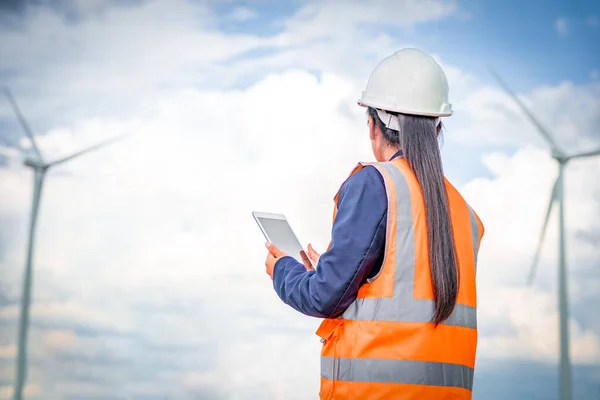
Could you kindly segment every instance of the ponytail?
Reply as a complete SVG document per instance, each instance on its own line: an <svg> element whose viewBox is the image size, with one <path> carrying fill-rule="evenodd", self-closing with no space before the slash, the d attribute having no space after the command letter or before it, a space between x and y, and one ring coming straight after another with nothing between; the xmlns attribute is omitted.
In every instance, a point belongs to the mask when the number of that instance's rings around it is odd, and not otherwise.
<svg viewBox="0 0 600 400"><path fill-rule="evenodd" d="M431 322L437 325L447 319L451 314L455 306L459 288L458 266L450 215L448 197L444 180L444 175L438 141L438 134L441 127L441 123L436 126L437 118L386 112L398 116L400 131L388 129L383 123L374 108L369 107L367 111L381 131L388 145L402 149L403 155L416 177L421 188L425 206L430 269L433 287L435 308Z"/></svg>

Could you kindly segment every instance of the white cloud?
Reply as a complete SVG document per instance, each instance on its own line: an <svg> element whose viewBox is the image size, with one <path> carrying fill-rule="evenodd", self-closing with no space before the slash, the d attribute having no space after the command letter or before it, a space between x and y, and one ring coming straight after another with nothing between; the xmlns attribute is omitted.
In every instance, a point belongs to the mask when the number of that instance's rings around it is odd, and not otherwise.
<svg viewBox="0 0 600 400"><path fill-rule="evenodd" d="M70 3L71 7L82 13L87 14L97 12L111 5L114 1L106 0L72 0L66 3Z"/></svg>
<svg viewBox="0 0 600 400"><path fill-rule="evenodd" d="M15 67L36 63L40 75L22 74L12 82L24 92L24 109L34 118L48 117L46 96L37 98L27 88L42 80L45 94L66 86L60 104L85 104L85 111L67 108L72 124L51 122L38 143L50 160L120 132L134 132L128 139L66 164L49 174L44 189L37 239L31 356L44 362L32 367L31 382L49 399L120 391L139 396L150 393L171 398L219 397L289 399L314 397L318 391L319 340L313 334L319 321L299 315L278 300L264 271L263 238L250 215L253 209L285 212L302 240L324 250L330 236L332 196L357 161L372 159L362 110L354 102L374 61L399 47L398 41L383 34L355 29L357 24L376 24L384 8L392 20L404 26L450 15L456 7L451 3L407 1L397 8L350 3L338 14L331 3L309 3L283 24L283 32L267 39L246 35L226 35L216 30L210 9L185 2L150 1L138 8L105 9L101 20L87 19L75 28L44 12L28 23L48 28L55 41L43 43L42 30L8 33L0 55ZM529 146L512 155L496 152L483 156L492 177L476 179L463 186L463 193L483 218L487 231L479 267L481 335L479 355L484 359L509 356L553 362L557 360L555 262L556 222L550 224L538 280L531 290L523 286L556 167L546 152ZM484 87L465 71L445 65L459 109L468 120L449 129L447 139L521 145L526 128L537 137L526 121L507 122L506 112L518 119L521 114L500 90ZM1 237L0 260L4 294L12 300L19 295L31 190L31 173L22 169L0 169L0 220L12 234ZM572 147L587 145L591 137L578 133L597 122L598 87L567 84L538 89L525 96L528 104ZM567 173L570 270L575 274L588 271L600 255L591 243L576 239L577 232L597 232L600 227L589 215L598 215L598 161L572 162ZM580 363L598 363L598 335L572 318L573 361ZM571 282L572 307L580 307L584 292L593 293L598 282L573 278ZM14 330L18 307L13 304L0 308L1 326ZM247 52L274 44L277 53L225 62ZM238 77L260 71L259 80L243 89L229 87ZM10 357L15 347L11 342L1 344L0 353ZM341 32L328 29L334 17L341 17ZM40 43L27 52L18 51L26 43ZM299 28L308 20L314 28L311 33ZM459 164L456 154L445 161ZM307 71L321 71L320 79Z"/></svg>
<svg viewBox="0 0 600 400"><path fill-rule="evenodd" d="M144 336L153 343L176 343L204 348L206 341L224 341L229 344L218 347L218 367L210 372L186 370L164 382L187 382L190 389L214 390L201 382L234 374L226 389L235 392L257 393L255 385L265 385L264 393L293 385L289 398L308 396L318 390L310 372L318 361L318 341L311 334L317 323L296 314L278 301L263 270L262 238L250 216L250 210L275 210L287 213L303 241L313 240L319 249L327 245L332 195L357 159L369 159L367 136L358 107L354 119L336 112L353 85L327 73L319 82L311 75L300 71L269 77L245 91L211 92L187 90L162 99L145 119L116 122L91 121L77 127L87 141L124 130L140 132L126 141L64 166L75 178L50 177L45 189L39 233L36 272L63 284L84 308L73 308L69 321L139 333L152 308L145 312L123 309L122 305L156 295L155 305L167 304L168 297L199 299L199 314L175 308L171 316L161 316L160 330L150 329ZM485 160L495 178L470 182L463 191L486 223L487 234L480 258L480 313L483 326L505 320L518 334L481 335L481 357L505 357L507 353L553 361L556 356L556 309L554 290L519 288L525 277L555 168L545 151L530 149L509 157L492 153ZM570 231L591 229L596 223L585 216L599 213L590 182L600 171L597 162L569 166L567 179L570 199L568 225ZM573 323L573 357L576 362L596 362L598 354L598 337ZM3 207L17 211L24 226L30 182L22 178L19 185L5 188ZM58 130L43 137L41 144L48 152L67 152L68 131ZM571 267L576 270L598 259L598 253L573 239L568 251L582 262ZM548 283L555 257L546 245L539 281ZM4 265L21 265L23 242L19 241ZM298 333L281 334L277 343L269 334L274 327L298 327ZM36 296L51 298L50 283L36 283ZM46 308L55 321L65 302ZM45 320L43 308L33 308L34 320ZM555 224L550 225L547 244L556 240ZM107 299L105 294L128 292L130 296ZM246 371L248 361L257 359L254 370ZM1 171L16 184L15 172ZM265 360L264 354L282 354ZM274 371L268 378L261 374L267 370ZM296 94L285 102L287 92ZM210 108L215 113L197 113Z"/></svg>
<svg viewBox="0 0 600 400"><path fill-rule="evenodd" d="M519 96L538 121L542 124L562 150L569 154L589 149L600 144L597 129L600 123L600 84L596 82L579 85L566 81L554 86L541 86L526 95ZM523 146L531 143L540 146L547 146L541 135L513 100L498 88L484 87L475 87L456 103L456 112L464 118L466 123L457 127L453 137L464 143L479 145L496 145Z"/></svg>
<svg viewBox="0 0 600 400"><path fill-rule="evenodd" d="M481 326L504 325L503 329L488 335L481 335L479 356L497 358L509 357L555 361L558 347L558 327L556 274L558 233L557 212L555 207L547 232L534 288L525 288L525 282L530 268L556 172L556 165L546 152L531 148L524 148L511 157L499 153L486 156L486 163L495 178L473 180L464 187L463 191L486 225L486 235L479 260L478 280ZM600 159L571 162L566 171L565 182L568 271L571 282L569 286L571 307L578 307L581 300L580 280L573 278L586 271L596 289L600 288L600 280L591 278L594 266L598 261L600 254L595 247L576 238L576 231L591 231L598 228L598 222L587 217L600 212L600 205L597 199L600 187L595 178L600 172ZM575 321L571 321L572 359L578 363L597 363L600 358L600 335L592 330L584 329Z"/></svg>
<svg viewBox="0 0 600 400"><path fill-rule="evenodd" d="M42 10L33 14L26 24L37 28L4 31L0 55L6 70L29 70L31 65L36 65L35 77L46 83L32 86L26 74L20 74L11 80L11 85L26 115L34 115L46 121L59 119L63 123L67 122L59 117L68 108L70 118L90 118L131 113L145 106L143 99L158 92L190 85L228 83L218 79L219 65L231 58L258 47L270 44L271 40L247 34L224 35L217 29L213 13L206 4L189 2L184 0L166 1L143 1L139 7L109 7L99 17L83 19L79 24L66 23L58 14ZM32 101L42 93L48 100L42 104ZM0 116L11 115L4 103L0 109Z"/></svg>
<svg viewBox="0 0 600 400"><path fill-rule="evenodd" d="M160 292L166 296L177 293L221 305L199 320L172 320L148 339L193 345L207 338L236 340L220 350L221 374L237 371L241 375L231 382L231 390L241 391L258 381L270 385L259 368L244 374L233 365L246 366L248 358L239 358L240 353L254 357L269 349L271 339L264 341L252 334L243 342L235 335L221 332L224 323L234 328L232 334L252 330L267 314L287 325L302 323L306 343L313 341L314 353L306 360L318 361L318 341L311 335L316 325L291 312L278 301L264 272L262 237L250 215L253 209L281 210L289 216L303 240L312 239L320 249L327 245L333 193L357 160L368 156L368 141L363 124L336 112L352 86L334 76L324 75L320 82L306 72L291 72L270 77L244 92L221 93L187 90L161 100L144 121L130 121L121 126L93 121L78 128L88 143L97 137L131 129L139 133L128 140L65 165L62 169L73 173L74 179L49 176L45 189L40 219L36 271L66 285L76 300L90 307L90 313L72 314L72 319L93 326L105 326L103 310L111 310L113 328L127 321L138 320L143 315L132 315L118 303L104 299L107 292L143 290L148 287L161 287ZM21 223L26 223L27 201L31 191L29 179L18 179L15 172L1 170L16 186L3 187L3 208L19 212ZM57 130L41 138L40 145L49 154L66 154L78 146L63 147L71 137L69 131ZM23 240L14 243L5 265L21 265ZM36 281L36 298L51 298L50 287ZM261 317L247 318L235 304L240 301L248 305L247 310ZM278 356L263 367L274 368L284 361ZM309 224L304 213L313 205L317 206ZM33 320L43 319L42 309L33 308ZM218 314L224 310L233 320L225 323ZM274 376L279 380L291 382L292 375ZM284 335L279 339L289 344L294 335ZM122 329L136 330L136 322L131 322ZM362 122L362 111L356 107L357 119ZM308 384L312 377L306 375L301 381ZM96 324L89 319L99 313ZM57 226L69 227L58 232ZM321 161L310 163L308 157ZM291 99L285 93L295 93ZM204 331L200 338L195 332Z"/></svg>
<svg viewBox="0 0 600 400"><path fill-rule="evenodd" d="M259 14L256 10L246 7L235 7L232 11L227 17L231 19L237 21L242 22L250 20L257 18Z"/></svg>
<svg viewBox="0 0 600 400"><path fill-rule="evenodd" d="M561 36L565 36L568 35L568 23L566 19L561 17L555 20L554 26L556 30Z"/></svg>
<svg viewBox="0 0 600 400"><path fill-rule="evenodd" d="M37 26L35 30L16 30L3 32L5 46L0 47L0 56L9 70L27 70L29 65L36 65L36 78L45 81L44 86L32 85L24 73L10 80L14 90L26 112L47 120L60 120L63 125L70 120L60 118L68 108L70 118L86 118L124 114L128 112L142 112L146 103L140 100L157 93L192 86L219 88L228 87L245 78L265 77L271 70L279 71L291 68L332 71L364 78L375 62L401 45L378 29L369 29L357 26L380 27L382 22L387 26L410 27L417 23L431 21L452 15L456 8L455 3L436 0L419 1L407 0L402 1L380 0L375 4L347 1L342 9L334 2L307 2L292 16L280 22L282 32L270 37L261 37L250 34L223 34L218 28L215 15L206 3L200 2L154 0L142 2L139 7L107 7L99 17L85 19L78 24L65 23L60 16L51 12L35 12L27 26ZM268 49L276 52L244 59L245 53ZM41 95L48 99L42 106L33 100ZM9 110L0 106L0 117L10 115ZM356 53L357 43L362 43L362 56Z"/></svg>
<svg viewBox="0 0 600 400"><path fill-rule="evenodd" d="M455 1L420 0L404 0L400 1L382 0L371 1L367 6L364 2L354 0L345 2L343 8L334 0L325 1L310 1L299 9L297 13L283 24L286 28L284 38L290 40L290 43L298 43L298 40L306 41L318 38L339 37L350 35L362 24L369 24L380 27L389 26L411 27L419 23L432 21L447 17L456 11L457 7ZM337 29L330 29L334 23ZM310 25L310 29L305 28Z"/></svg>

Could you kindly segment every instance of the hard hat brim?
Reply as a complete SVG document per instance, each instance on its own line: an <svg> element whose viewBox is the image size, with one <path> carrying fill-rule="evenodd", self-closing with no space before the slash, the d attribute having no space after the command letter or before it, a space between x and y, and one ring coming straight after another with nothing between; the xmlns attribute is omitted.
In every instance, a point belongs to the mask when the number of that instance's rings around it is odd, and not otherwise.
<svg viewBox="0 0 600 400"><path fill-rule="evenodd" d="M357 104L362 107L370 107L390 112L395 112L403 114L424 116L437 117L447 117L453 115L452 111L448 113L432 112L418 111L400 108L394 108L380 104L377 104L364 102L360 100L357 100Z"/></svg>

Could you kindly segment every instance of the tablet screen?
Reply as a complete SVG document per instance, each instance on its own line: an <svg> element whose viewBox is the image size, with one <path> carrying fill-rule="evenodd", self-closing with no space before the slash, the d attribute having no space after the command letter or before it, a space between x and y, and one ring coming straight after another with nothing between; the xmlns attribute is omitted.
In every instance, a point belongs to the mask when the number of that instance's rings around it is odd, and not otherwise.
<svg viewBox="0 0 600 400"><path fill-rule="evenodd" d="M257 221L262 228L268 240L281 250L297 260L301 260L300 251L303 250L301 245L292 230L287 220L283 219L278 219L261 216L256 216Z"/></svg>

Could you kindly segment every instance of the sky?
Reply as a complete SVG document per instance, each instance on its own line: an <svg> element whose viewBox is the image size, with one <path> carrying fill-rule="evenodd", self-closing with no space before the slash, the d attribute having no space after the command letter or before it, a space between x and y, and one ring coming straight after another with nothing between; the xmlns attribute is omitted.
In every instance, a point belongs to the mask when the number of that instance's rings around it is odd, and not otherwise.
<svg viewBox="0 0 600 400"><path fill-rule="evenodd" d="M490 74L490 67L501 75L568 154L600 148L600 7L595 1L464 1L424 0L325 1L41 0L0 2L0 85L9 86L34 132L45 160L53 160L124 132L126 139L50 170L44 185L36 242L27 399L305 399L318 397L320 340L314 333L320 320L301 315L280 302L264 269L264 239L251 215L252 210L285 213L303 244L324 250L330 237L333 196L358 161L373 161L364 111L355 103L379 60L404 47L417 47L431 54L447 72L454 115L444 119L443 157L445 173L483 220L486 230L478 261L478 346L473 399L558 399L557 218L552 214L534 285L525 285L557 169L546 142ZM600 158L570 161L565 176L570 339L575 399L600 397L600 223ZM33 153L5 98L0 101L0 399L10 399L15 372L16 336L33 180L32 172L21 163Z"/></svg>

